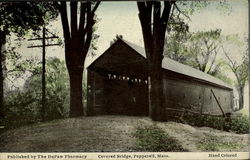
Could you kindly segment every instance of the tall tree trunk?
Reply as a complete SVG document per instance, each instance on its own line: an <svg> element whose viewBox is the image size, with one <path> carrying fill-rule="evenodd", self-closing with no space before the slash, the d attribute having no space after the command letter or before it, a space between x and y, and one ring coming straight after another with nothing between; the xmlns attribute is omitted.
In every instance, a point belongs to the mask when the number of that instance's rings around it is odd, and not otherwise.
<svg viewBox="0 0 250 160"><path fill-rule="evenodd" d="M161 3L160 1L148 1L146 2L137 2L139 13L139 17L141 24L143 34L145 50L148 62L148 69L149 73L148 74L150 78L149 87L149 112L150 110L149 116L154 120L162 120L162 117L166 114L164 113L163 96L163 83L162 68L163 52L165 37L166 29L172 5L174 4L174 1L166 1ZM164 2L164 8L161 7Z"/></svg>
<svg viewBox="0 0 250 160"><path fill-rule="evenodd" d="M82 88L83 72L83 68L69 67L68 66L68 70L70 79L70 117L75 117L84 115L83 114L83 101Z"/></svg>
<svg viewBox="0 0 250 160"><path fill-rule="evenodd" d="M4 61L3 63L4 59L4 50L3 48L6 42L6 35L4 31L0 31L0 48L1 46L0 51L0 117L3 117L4 115L4 77L3 73L4 67Z"/></svg>
<svg viewBox="0 0 250 160"><path fill-rule="evenodd" d="M162 69L161 65L159 65L153 64L152 71L151 69L149 76L150 76L149 99L150 104L149 105L150 109L150 113L149 113L151 118L156 121L158 120L162 120L162 117L164 113L163 99L163 82Z"/></svg>
<svg viewBox="0 0 250 160"><path fill-rule="evenodd" d="M236 89L238 90L239 100L239 109L243 109L244 105L244 86L240 86Z"/></svg>
<svg viewBox="0 0 250 160"><path fill-rule="evenodd" d="M85 52L82 51L80 46L78 45L72 45L77 39L73 40L72 39L72 43L69 43L69 45L65 47L66 55L66 63L69 75L70 85L70 117L84 116L83 105L83 86L83 77L84 61L86 56Z"/></svg>

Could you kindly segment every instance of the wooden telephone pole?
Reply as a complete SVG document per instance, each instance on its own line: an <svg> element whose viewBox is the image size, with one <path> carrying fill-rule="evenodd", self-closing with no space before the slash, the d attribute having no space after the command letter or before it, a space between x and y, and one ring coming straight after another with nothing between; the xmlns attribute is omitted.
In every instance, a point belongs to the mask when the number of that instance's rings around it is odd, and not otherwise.
<svg viewBox="0 0 250 160"><path fill-rule="evenodd" d="M42 98L41 102L42 106L41 112L42 110L42 121L45 121L45 117L46 103L46 82L45 78L46 66L46 47L51 46L58 46L61 44L46 44L46 39L56 39L60 37L56 36L50 32L44 27L43 26L42 33L42 37L35 38L33 39L28 39L28 41L33 41L40 40L42 41L42 45L30 46L27 47L30 48L42 48ZM46 34L47 32L51 34L53 36L49 37L46 37Z"/></svg>

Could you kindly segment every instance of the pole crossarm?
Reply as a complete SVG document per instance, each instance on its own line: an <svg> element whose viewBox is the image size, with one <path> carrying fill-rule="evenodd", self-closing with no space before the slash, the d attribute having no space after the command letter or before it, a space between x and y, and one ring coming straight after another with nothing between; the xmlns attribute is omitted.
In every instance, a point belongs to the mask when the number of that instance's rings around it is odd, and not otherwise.
<svg viewBox="0 0 250 160"><path fill-rule="evenodd" d="M45 37L45 39L55 39L60 37L57 36L54 36L50 37ZM43 38L42 38L38 37L40 38L28 39L28 41L40 40L43 40Z"/></svg>
<svg viewBox="0 0 250 160"><path fill-rule="evenodd" d="M43 45L39 45L35 46L29 46L26 48L34 48L43 47ZM59 46L61 44L57 43L59 44L49 44L45 45L45 47L50 46Z"/></svg>

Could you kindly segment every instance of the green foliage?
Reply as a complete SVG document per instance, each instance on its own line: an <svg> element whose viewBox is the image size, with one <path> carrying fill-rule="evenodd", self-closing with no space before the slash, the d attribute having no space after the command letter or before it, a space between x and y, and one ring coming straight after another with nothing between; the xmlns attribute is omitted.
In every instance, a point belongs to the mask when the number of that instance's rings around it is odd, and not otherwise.
<svg viewBox="0 0 250 160"><path fill-rule="evenodd" d="M248 70L249 58L247 54L247 52L246 52L243 58L243 62L240 64L237 65L239 66L235 66L235 74L237 78L238 81L237 82L239 86L244 86L248 79L249 78L248 73L249 73Z"/></svg>
<svg viewBox="0 0 250 160"><path fill-rule="evenodd" d="M55 58L56 59L50 59L47 68L48 68L47 73L47 93L46 91L47 97L47 109L48 107L47 115L47 119L54 119L58 118L67 117L68 113L69 100L69 96L68 91L69 91L68 76L65 65L65 62L61 61L60 60Z"/></svg>
<svg viewBox="0 0 250 160"><path fill-rule="evenodd" d="M245 116L249 117L249 108L246 107L236 112L236 113L243 114L241 115Z"/></svg>
<svg viewBox="0 0 250 160"><path fill-rule="evenodd" d="M68 81L69 83L67 71L65 66L65 62L62 61L57 58L51 58L47 60L46 71L46 112L45 110L46 119L49 120L59 118L67 117L68 112L69 98L68 92L69 88ZM27 80L25 86L25 90L29 92L29 91L36 95L39 99L38 102L41 101L41 76L37 74L34 74Z"/></svg>
<svg viewBox="0 0 250 160"><path fill-rule="evenodd" d="M26 59L21 56L22 55L15 50L18 48L14 47L9 47L5 53L6 59L7 76L15 79L23 77L23 75L28 73L31 74L37 74L39 73L38 68L38 63L33 59Z"/></svg>
<svg viewBox="0 0 250 160"><path fill-rule="evenodd" d="M41 121L41 110L42 108L41 103L42 89L41 91L42 85L41 81L41 69L40 65L35 67L39 74L34 73L25 81L24 89L20 90L16 90L10 91L6 94L6 105L5 109L6 115L2 121L0 125L4 125L6 129L13 128L32 123ZM46 111L45 109L46 120L50 120L54 119L63 118L68 116L69 108L68 109L69 103L69 96L68 89L69 91L68 79L68 75L66 70L65 63L57 58L50 58L47 60L46 71Z"/></svg>
<svg viewBox="0 0 250 160"><path fill-rule="evenodd" d="M237 48L236 50L234 49L228 49L226 50L223 46L223 51L227 59L227 61L226 63L235 76L236 79L235 79L234 83L236 88L238 92L239 98L239 107L240 109L243 108L244 102L244 88L246 83L249 78L249 70L248 72L249 66L248 67L249 62L249 58L247 49L245 47L242 51L241 49L244 44L237 35L231 35L226 37L226 42L229 44ZM236 51L237 55L237 56L241 56L237 54L240 53L244 53L242 58L240 62L239 59L239 58L232 57L233 53L234 55ZM245 51L243 50L246 49Z"/></svg>
<svg viewBox="0 0 250 160"><path fill-rule="evenodd" d="M19 126L33 123L39 121L40 117L39 108L37 108L37 106L35 102L38 100L36 96L37 95L32 94L32 92L23 92L19 90L14 90L6 96L6 104L5 111L6 115L3 120L2 125L6 127L4 128L14 128L19 127Z"/></svg>
<svg viewBox="0 0 250 160"><path fill-rule="evenodd" d="M34 2L1 2L0 7L0 30L5 32L7 34L12 33L16 33L20 36L22 36L26 34L30 29L34 30L38 30L41 26L49 22L49 20L54 19L58 16L58 13L56 9L52 4L52 2L38 2L40 3Z"/></svg>
<svg viewBox="0 0 250 160"><path fill-rule="evenodd" d="M92 57L96 56L96 52L98 48L97 45L98 40L100 36L101 35L96 34L96 32L98 28L97 25L98 27L97 23L98 24L100 20L95 14L94 19L95 23L93 27L92 26L93 32L93 34L89 50L90 55L89 53L88 56L91 55Z"/></svg>
<svg viewBox="0 0 250 160"><path fill-rule="evenodd" d="M249 132L249 117L245 116L247 115L238 114L238 115L233 116L228 124L225 124L228 126L229 130L240 134L242 133L243 134L248 134Z"/></svg>
<svg viewBox="0 0 250 160"><path fill-rule="evenodd" d="M213 75L215 75L217 71L218 71L221 64L218 60L217 57L219 50L221 42L221 30L219 29L215 29L217 30L213 30L204 32L199 32L193 33L188 43L189 43L189 51L191 55L190 65L206 73Z"/></svg>
<svg viewBox="0 0 250 160"><path fill-rule="evenodd" d="M218 140L210 139L204 139L200 141L197 145L198 149L199 149L203 151L219 151L221 149L231 149L231 150L243 147L243 145L241 144L229 142L219 142Z"/></svg>
<svg viewBox="0 0 250 160"><path fill-rule="evenodd" d="M229 34L231 35L227 35L224 37L224 41L231 45L233 45L233 47L241 47L245 45L244 41L242 41L238 34Z"/></svg>
<svg viewBox="0 0 250 160"><path fill-rule="evenodd" d="M40 3L34 2L0 2L0 47L2 47L2 45L6 44L6 36L10 35L11 33L15 33L17 37L21 37L27 34L30 30L34 30L35 31L39 30L41 26L46 25L50 20L55 19L58 15L58 13L56 9L52 4L54 2L38 2ZM5 74L4 76L1 69L5 70L3 65L5 60L2 53L0 53L0 58L2 62L0 63L1 71L1 77L0 84L1 88L3 88L3 81ZM1 115L5 115L4 111L3 113L4 107L4 99L3 101L4 94L4 90L5 89L1 89L0 95L1 99L0 100L1 104L0 109L0 113Z"/></svg>
<svg viewBox="0 0 250 160"><path fill-rule="evenodd" d="M191 35L188 30L188 26L184 21L183 19L173 16L170 18L170 22L167 29L167 35L165 40L164 51L164 56L166 56L181 63L186 64L187 64L189 55L191 54L188 51L188 49L187 42Z"/></svg>
<svg viewBox="0 0 250 160"><path fill-rule="evenodd" d="M217 129L223 129L224 122L224 118L216 116L213 116L203 115L199 117L198 118L190 115L186 117L185 116L185 121L192 125L200 127L209 127Z"/></svg>
<svg viewBox="0 0 250 160"><path fill-rule="evenodd" d="M167 31L168 33L165 41L164 52L164 56L168 57L183 64L185 64L209 74L210 74L222 80L227 83L232 84L232 80L226 76L224 71L226 64L225 60L221 58L220 52L223 40L237 41L237 38L234 36L227 36L225 37L221 35L221 30L217 29L208 31L201 31L193 33L189 32L188 21L188 15L194 14L193 12L209 6L217 7L221 10L225 9L230 11L230 4L226 2L213 2L201 1L195 2L179 1L181 2L176 2L177 6L175 7L179 7L179 10L182 10L184 15L186 14L186 16L181 16L180 12L176 9L172 9L174 10L170 18Z"/></svg>
<svg viewBox="0 0 250 160"><path fill-rule="evenodd" d="M222 40L221 31L220 29L213 30L204 32L205 31L194 32L196 33L191 33L184 29L181 29L180 31L173 29L168 35L167 39L167 43L165 45L165 51L164 55L170 58L179 62L190 66L204 72L225 80L230 81L223 73L222 75L221 67L226 64L223 59L219 59L218 56Z"/></svg>
<svg viewBox="0 0 250 160"><path fill-rule="evenodd" d="M194 1L196 2L192 1L177 1L177 4L180 9L186 14L191 15L196 11L196 12L201 10L201 9L206 7L210 4L209 3L208 1Z"/></svg>
<svg viewBox="0 0 250 160"><path fill-rule="evenodd" d="M195 13L195 12L199 12L201 10L205 8L210 8L208 7L214 8L228 14L230 13L232 9L231 4L227 1L223 0L215 1L209 1L198 0L194 1L177 1L178 8L179 7L182 11L182 12L188 15L191 15Z"/></svg>
<svg viewBox="0 0 250 160"><path fill-rule="evenodd" d="M225 117L217 116L203 115L199 117L191 115L186 115L184 118L185 122L191 125L201 127L209 127L221 130L230 131L241 134L245 134L249 133L249 120L247 116L246 115L238 114L239 115L234 115L229 117L223 118Z"/></svg>
<svg viewBox="0 0 250 160"><path fill-rule="evenodd" d="M179 143L174 139L168 135L161 129L157 127L151 126L152 127L138 128L137 129L134 135L137 139L137 144L140 150L145 151L157 152L166 151L185 151Z"/></svg>
<svg viewBox="0 0 250 160"><path fill-rule="evenodd" d="M222 79L222 80L226 82L230 82L230 79L225 76L222 72L222 65L224 65L224 60L218 58L217 54L220 47L221 39L221 30L218 29L205 32L190 33L188 23L190 20L189 16L193 14L193 13L206 8L215 8L224 12L231 11L231 4L226 1L219 1L215 2L209 1L201 1L177 1L173 8L168 25L168 34L166 38L165 43L164 56L166 56L181 63L185 64Z"/></svg>
<svg viewBox="0 0 250 160"><path fill-rule="evenodd" d="M233 85L233 83L234 83L232 79L225 75L225 73L228 73L224 71L225 70L219 69L215 74L214 76L219 79L228 84Z"/></svg>

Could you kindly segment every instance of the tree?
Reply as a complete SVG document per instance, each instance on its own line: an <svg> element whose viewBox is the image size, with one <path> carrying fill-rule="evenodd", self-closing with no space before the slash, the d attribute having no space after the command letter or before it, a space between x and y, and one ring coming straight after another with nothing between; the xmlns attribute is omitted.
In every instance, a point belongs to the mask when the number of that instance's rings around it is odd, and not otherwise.
<svg viewBox="0 0 250 160"><path fill-rule="evenodd" d="M224 62L223 61L218 59L218 55L220 51L222 42L221 30L217 29L216 30L206 31L201 31L194 33L187 32L182 30L181 31L177 31L170 35L169 38L168 44L166 46L165 54L166 56L179 62L190 66L200 70L203 72L207 73L214 76L218 74L219 74L219 70L221 66Z"/></svg>
<svg viewBox="0 0 250 160"><path fill-rule="evenodd" d="M42 121L40 105L40 100L42 96L41 85L42 81L40 77L42 72L42 68L38 60L30 64L32 69L31 71L37 71L31 73L25 80L24 86L20 88L13 88L12 90L6 91L5 105L6 107L5 117L0 123L8 128L19 127L23 125ZM45 114L46 120L51 120L55 119L68 117L69 109L69 91L68 93L69 86L68 79L69 79L66 67L65 62L53 57L52 59L51 57L47 59L46 67L47 71L46 77L47 83L46 96L47 100ZM23 75L24 71L18 68L15 72L18 77L20 73ZM24 59L22 61L26 62Z"/></svg>
<svg viewBox="0 0 250 160"><path fill-rule="evenodd" d="M69 100L69 95L68 91L69 87L68 81L67 70L65 64L65 62L53 57L48 59L46 65L47 71L46 69L47 74L46 75L45 74L47 83L46 96L46 104L45 117L47 120L65 117L67 116L67 111L68 111L67 107ZM39 75L39 74L34 73L25 81L24 90L26 92L32 92L32 94L36 99L35 103L39 102L41 97L41 83L42 81ZM36 66L36 67L40 74L42 71L42 67L40 66Z"/></svg>
<svg viewBox="0 0 250 160"><path fill-rule="evenodd" d="M20 37L25 35L29 30L39 30L41 26L48 22L48 20L53 19L57 17L57 13L55 8L48 2L42 2L38 3L32 2L17 2L13 3L5 2L1 2L0 5L0 44L1 48L0 57L0 116L4 116L4 90L3 85L4 79L3 72L4 74L3 68L4 70L4 58L5 60L3 48L6 42L6 37L12 33L16 33L16 35Z"/></svg>
<svg viewBox="0 0 250 160"><path fill-rule="evenodd" d="M221 47L221 32L220 28L215 30L208 31L202 32L198 32L191 35L190 42L189 51L191 54L193 58L193 62L191 65L196 68L204 72L209 74L214 75L218 72L219 68L222 63L218 63L217 58L219 51Z"/></svg>
<svg viewBox="0 0 250 160"><path fill-rule="evenodd" d="M236 78L236 87L239 97L239 109L242 109L244 106L244 88L246 83L248 79L248 70L249 58L246 51L244 57L242 58L242 62L240 63L236 60L231 57L230 56L228 52L223 48L223 51L228 60L227 64L230 68L234 74Z"/></svg>
<svg viewBox="0 0 250 160"><path fill-rule="evenodd" d="M189 29L188 25L183 18L181 18L177 16L172 15L172 17L170 17L171 23L170 21L167 30L167 34L165 39L164 50L164 56L165 56L179 62L187 65L190 58L190 52L188 52L188 47L187 43L190 38L191 34L189 31Z"/></svg>
<svg viewBox="0 0 250 160"><path fill-rule="evenodd" d="M232 80L224 74L225 60L219 59L217 57L221 56L222 53L220 51L222 44L219 42L214 41L210 36L206 36L206 38L211 40L212 41L208 43L213 43L215 48L215 52L210 52L211 48L208 48L205 46L205 49L201 49L204 48L203 44L194 46L192 41L191 40L195 34L199 34L197 33L191 33L184 29L178 30L173 29L167 36L168 40L168 44L165 44L164 56L165 56L179 62L183 64L188 65L194 68L200 69L199 66L202 66L202 61L197 61L200 59L209 59L206 63L204 68L211 68L208 74L210 74L220 79L229 84L232 84ZM206 54L202 53L203 52L211 53L206 57ZM208 70L204 69L206 70L202 70L203 72L207 72ZM221 35L220 40L222 41L223 37ZM197 48L196 50L193 48ZM218 55L213 55L216 54Z"/></svg>
<svg viewBox="0 0 250 160"><path fill-rule="evenodd" d="M37 66L40 65L36 60L28 58L24 58L21 53L17 51L17 46L13 46L14 45L9 42L8 45L12 47L10 47L7 48L5 56L6 56L6 58L5 62L7 73L6 71L6 76L5 79L12 83L8 83L11 85L10 88L6 88L6 92L8 92L8 90L12 90L14 88L21 88L19 87L21 86L17 87L15 82L19 81L20 80L26 80L25 78L30 75L39 74L41 74L40 73Z"/></svg>
<svg viewBox="0 0 250 160"><path fill-rule="evenodd" d="M67 7L67 3L62 1L63 2L54 2L54 6L59 10L61 17L62 24L64 37L65 47L65 54L66 64L68 71L70 79L70 117L82 116L84 112L83 111L83 105L82 84L83 76L84 62L90 46L93 34L93 27L96 21L95 17L95 13L101 1L95 2L89 2L91 1L84 2L78 2L74 1L70 2L70 26L69 24ZM78 21L78 13L81 14ZM81 4L79 8L79 3ZM78 12L78 7L80 11Z"/></svg>
<svg viewBox="0 0 250 160"><path fill-rule="evenodd" d="M180 13L177 17L181 14L187 17L186 12L191 14L197 9L202 8L208 5L207 1L190 2L182 1L177 5L175 1L166 1L162 2L156 1L148 1L144 2L137 2L139 13L139 17L141 25L144 41L145 50L147 59L148 67L148 74L150 78L149 81L149 103L150 117L154 120L159 120L163 118L161 117L164 113L163 100L162 102L163 96L163 92L162 88L163 88L161 64L162 64L163 54L164 45L166 40L165 35L168 23L175 10ZM221 2L218 5L228 7L227 3ZM179 6L183 7L185 11L180 10ZM160 7L164 4L163 9Z"/></svg>
<svg viewBox="0 0 250 160"><path fill-rule="evenodd" d="M220 68L224 62L220 59L218 59L218 53L221 48L221 40L224 38L221 35L221 30L217 29L209 31L201 31L194 33L189 32L189 26L188 24L191 20L189 16L203 8L210 6L215 7L220 11L229 14L231 10L231 4L225 1L217 1L219 2L211 1L197 1L181 1L177 2L175 6L172 10L168 26L166 39L165 42L165 46L164 55L181 63L191 66L211 75L216 75L220 74Z"/></svg>
<svg viewBox="0 0 250 160"><path fill-rule="evenodd" d="M222 38L221 34L221 30L217 29L216 30L206 31L201 31L194 33L187 32L184 30L178 30L171 34L170 33L168 44L164 45L166 46L165 54L166 56L179 62L190 66L200 70L211 75L216 75L219 71L220 68L223 63L223 61L218 60L218 54L221 48Z"/></svg>
<svg viewBox="0 0 250 160"><path fill-rule="evenodd" d="M161 2L157 1L148 1L146 2L137 2L139 13L139 17L143 34L145 50L147 59L148 66L149 82L152 86L149 86L149 103L150 117L154 120L161 120L161 114L163 107L163 85L162 68L161 66L163 58L163 52L165 39L165 35L170 14L171 9L174 4L174 1L164 1L164 6L162 10L162 6Z"/></svg>

